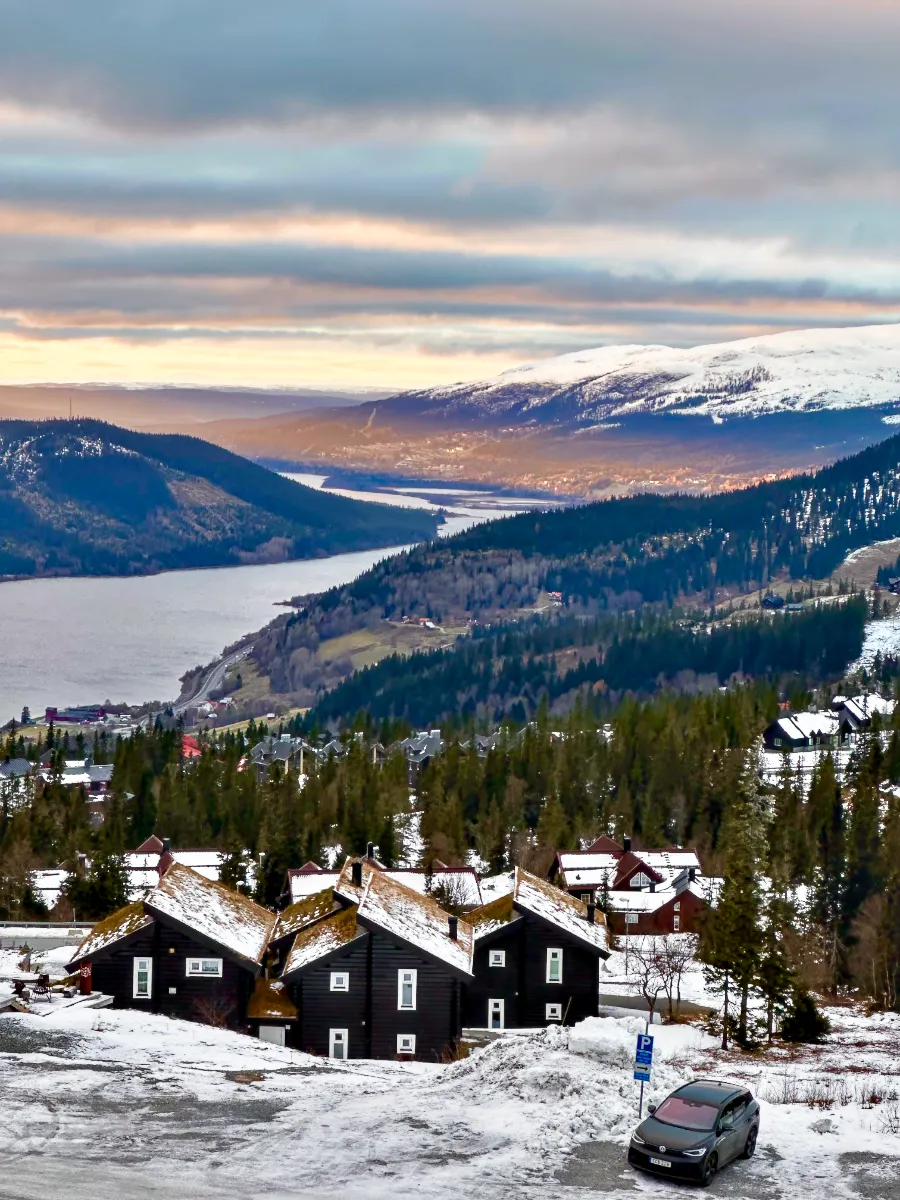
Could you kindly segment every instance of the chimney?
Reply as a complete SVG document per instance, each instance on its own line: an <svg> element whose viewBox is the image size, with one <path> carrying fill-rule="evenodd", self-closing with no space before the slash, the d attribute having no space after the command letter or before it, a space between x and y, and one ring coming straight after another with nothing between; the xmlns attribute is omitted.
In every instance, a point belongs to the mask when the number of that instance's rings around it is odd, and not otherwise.
<svg viewBox="0 0 900 1200"><path fill-rule="evenodd" d="M352 881L355 886L360 887L362 886L362 861L354 861L352 864Z"/></svg>
<svg viewBox="0 0 900 1200"><path fill-rule="evenodd" d="M162 853L166 853L170 852L171 848L171 838L162 838Z"/></svg>
<svg viewBox="0 0 900 1200"><path fill-rule="evenodd" d="M458 941L458 917L451 915L448 918L448 930L450 939L454 941Z"/></svg>
<svg viewBox="0 0 900 1200"><path fill-rule="evenodd" d="M623 840L623 850L625 854L631 851L631 837L625 837Z"/></svg>
<svg viewBox="0 0 900 1200"><path fill-rule="evenodd" d="M593 924L595 923L595 914L596 906L593 902L587 903L587 919L588 923Z"/></svg>
<svg viewBox="0 0 900 1200"><path fill-rule="evenodd" d="M655 881L651 881L649 885L649 891L652 893L656 892L655 891L656 885Z"/></svg>
<svg viewBox="0 0 900 1200"><path fill-rule="evenodd" d="M688 868L688 878L690 882L695 881L696 875L696 868L692 866Z"/></svg>
<svg viewBox="0 0 900 1200"><path fill-rule="evenodd" d="M367 848L366 857L371 860L375 858L374 851L374 843L368 841Z"/></svg>

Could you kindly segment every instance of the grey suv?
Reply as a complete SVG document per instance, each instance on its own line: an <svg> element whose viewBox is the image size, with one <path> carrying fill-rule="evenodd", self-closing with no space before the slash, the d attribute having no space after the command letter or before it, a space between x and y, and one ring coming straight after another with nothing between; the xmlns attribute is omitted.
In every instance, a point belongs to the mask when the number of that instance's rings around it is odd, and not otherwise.
<svg viewBox="0 0 900 1200"><path fill-rule="evenodd" d="M671 1178L694 1181L706 1186L722 1166L738 1157L751 1158L755 1150L760 1120L759 1104L747 1089L730 1082L700 1079L679 1087L659 1105L649 1105L649 1115L631 1136L627 1160L635 1167Z"/></svg>

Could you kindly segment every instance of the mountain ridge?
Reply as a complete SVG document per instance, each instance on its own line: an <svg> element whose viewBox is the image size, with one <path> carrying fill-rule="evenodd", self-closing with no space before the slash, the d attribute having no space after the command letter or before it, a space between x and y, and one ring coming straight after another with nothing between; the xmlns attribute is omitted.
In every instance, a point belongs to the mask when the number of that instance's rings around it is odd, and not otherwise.
<svg viewBox="0 0 900 1200"><path fill-rule="evenodd" d="M707 416L713 420L862 407L900 410L900 324L793 331L683 349L661 345L608 346L570 353L505 371L496 377L437 388L406 392L370 404L377 414L415 416L425 420L477 419L526 425L545 424L584 428L637 415L675 413L686 416Z"/></svg>
<svg viewBox="0 0 900 1200"><path fill-rule="evenodd" d="M0 421L0 576L147 574L160 570L282 561L412 542L435 535L436 521L430 512L365 503L310 489L211 443L185 435L136 432L94 420Z"/></svg>

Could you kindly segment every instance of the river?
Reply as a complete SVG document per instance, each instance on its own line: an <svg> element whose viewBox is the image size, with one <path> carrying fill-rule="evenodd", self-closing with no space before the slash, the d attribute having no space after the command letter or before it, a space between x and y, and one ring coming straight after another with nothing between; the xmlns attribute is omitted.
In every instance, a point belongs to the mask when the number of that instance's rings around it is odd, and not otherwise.
<svg viewBox="0 0 900 1200"><path fill-rule="evenodd" d="M19 715L26 704L36 716L47 706L108 702L136 704L175 698L180 690L179 677L193 666L211 661L229 644L269 623L281 610L274 606L281 600L348 582L402 546L285 563L171 572L142 577L89 577L28 580L0 583L0 722ZM516 511L535 501L466 494L440 529L443 537L478 522ZM425 498L360 492L352 494L362 499L435 507ZM322 486L323 476L292 476L312 486Z"/></svg>

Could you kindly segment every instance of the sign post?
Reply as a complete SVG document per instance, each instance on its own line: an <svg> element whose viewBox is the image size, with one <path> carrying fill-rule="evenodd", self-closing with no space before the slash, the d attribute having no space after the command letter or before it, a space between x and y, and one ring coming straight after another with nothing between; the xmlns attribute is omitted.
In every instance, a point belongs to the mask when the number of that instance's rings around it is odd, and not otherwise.
<svg viewBox="0 0 900 1200"><path fill-rule="evenodd" d="M634 1080L640 1081L639 1120L642 1116L644 1085L650 1082L654 1039L652 1035L646 1034L638 1034L635 1054L634 1071Z"/></svg>

